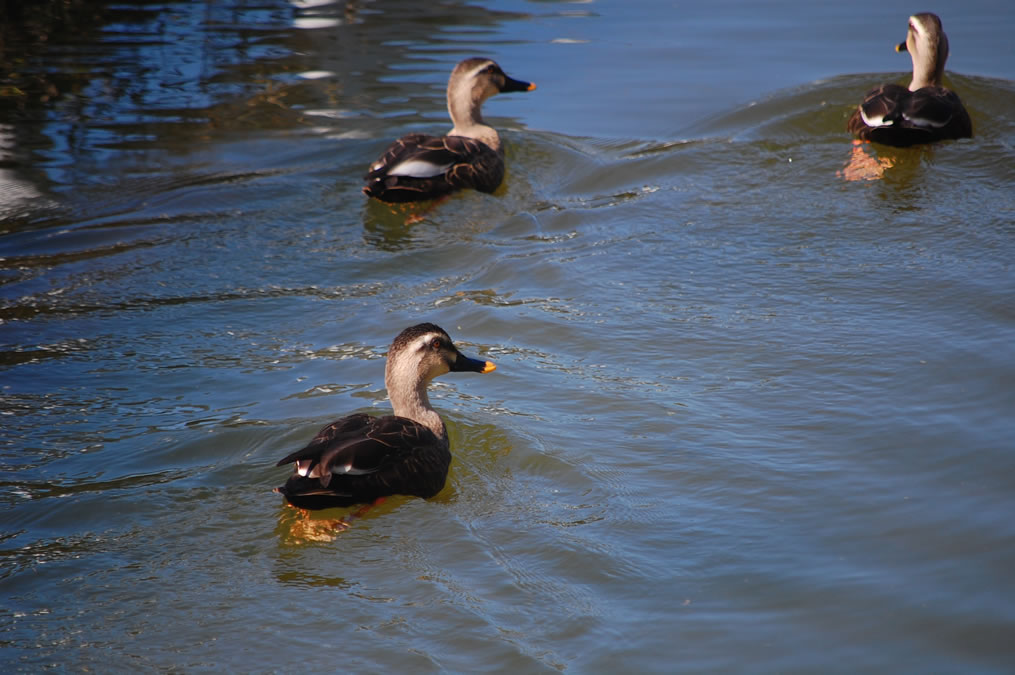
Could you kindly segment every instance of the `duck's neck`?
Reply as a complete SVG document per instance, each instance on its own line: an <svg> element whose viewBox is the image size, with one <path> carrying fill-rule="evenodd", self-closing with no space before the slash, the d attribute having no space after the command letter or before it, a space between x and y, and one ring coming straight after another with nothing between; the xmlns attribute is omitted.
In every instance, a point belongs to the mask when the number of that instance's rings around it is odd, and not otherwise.
<svg viewBox="0 0 1015 675"><path fill-rule="evenodd" d="M908 90L913 91L929 86L941 86L948 49L946 38L942 35L939 41L935 44L928 45L925 51L921 51L918 59L917 54L913 53L913 77Z"/></svg>
<svg viewBox="0 0 1015 675"><path fill-rule="evenodd" d="M463 136L479 140L496 151L500 151L500 140L496 130L484 123L481 113L481 107L483 100L475 97L470 90L448 90L448 110L454 126L448 135Z"/></svg>
<svg viewBox="0 0 1015 675"><path fill-rule="evenodd" d="M933 64L928 63L918 64L914 62L913 78L909 86L909 91L916 91L919 89L930 86L940 86L942 76L943 72L943 68L935 68Z"/></svg>
<svg viewBox="0 0 1015 675"><path fill-rule="evenodd" d="M393 409L394 415L411 419L423 425L429 429L439 438L447 443L447 435L442 419L429 402L427 390L428 381L422 380L414 381L411 386L405 386L407 380L398 378L396 373L386 373L385 382Z"/></svg>

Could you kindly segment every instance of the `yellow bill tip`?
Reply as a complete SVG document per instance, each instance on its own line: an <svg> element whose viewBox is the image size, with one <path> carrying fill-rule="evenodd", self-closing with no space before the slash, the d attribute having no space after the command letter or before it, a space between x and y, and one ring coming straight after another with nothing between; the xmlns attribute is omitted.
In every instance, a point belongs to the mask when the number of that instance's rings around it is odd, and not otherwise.
<svg viewBox="0 0 1015 675"><path fill-rule="evenodd" d="M481 373L485 374L496 370L496 365L492 362L486 361L482 370Z"/></svg>

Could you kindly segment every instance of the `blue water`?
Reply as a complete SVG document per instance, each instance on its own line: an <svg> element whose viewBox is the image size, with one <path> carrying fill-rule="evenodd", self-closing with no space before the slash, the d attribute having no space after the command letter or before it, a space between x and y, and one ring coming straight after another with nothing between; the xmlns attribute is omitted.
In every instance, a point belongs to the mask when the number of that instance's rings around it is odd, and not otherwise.
<svg viewBox="0 0 1015 675"><path fill-rule="evenodd" d="M1015 13L986 2L929 6L623 2L142 3L79 5L4 33L0 181L0 660L5 670L523 672L1009 672L1015 662L1015 477L1015 255L1015 52L1009 48ZM492 375L450 374L435 381L430 397L448 424L455 459L446 489L434 499L395 498L340 529L349 509L302 516L271 492L289 471L273 464L341 414L387 411L382 359L394 334L420 320L440 323L466 352L498 363ZM507 143L507 181L495 195L459 194L408 224L405 212L367 201L359 191L365 167L400 133L448 129L443 88L456 61L483 53L538 90L492 98L483 111ZM893 51L915 10L939 12L952 44L946 79L971 109L975 138L910 150L852 146L843 126L854 105L874 83L903 80L909 59Z"/></svg>

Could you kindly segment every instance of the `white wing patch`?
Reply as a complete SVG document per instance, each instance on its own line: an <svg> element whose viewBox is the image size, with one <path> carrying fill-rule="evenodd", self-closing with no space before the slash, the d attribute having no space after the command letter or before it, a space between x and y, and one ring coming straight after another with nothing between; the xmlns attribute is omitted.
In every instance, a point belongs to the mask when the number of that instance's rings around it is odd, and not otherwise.
<svg viewBox="0 0 1015 675"><path fill-rule="evenodd" d="M883 116L868 116L862 107L860 109L862 119L867 126L874 127L891 126L891 122L887 123L884 120Z"/></svg>
<svg viewBox="0 0 1015 675"><path fill-rule="evenodd" d="M351 475L363 475L373 473L373 469L366 470L354 468L351 463L347 463L346 465L338 467L333 467L332 472Z"/></svg>
<svg viewBox="0 0 1015 675"><path fill-rule="evenodd" d="M924 128L940 128L946 126L950 120L951 116L944 120L915 117L904 115L904 118L916 126Z"/></svg>
<svg viewBox="0 0 1015 675"><path fill-rule="evenodd" d="M453 164L438 165L424 160L413 159L402 162L394 166L387 173L390 175L411 177L418 178L428 178L443 175Z"/></svg>

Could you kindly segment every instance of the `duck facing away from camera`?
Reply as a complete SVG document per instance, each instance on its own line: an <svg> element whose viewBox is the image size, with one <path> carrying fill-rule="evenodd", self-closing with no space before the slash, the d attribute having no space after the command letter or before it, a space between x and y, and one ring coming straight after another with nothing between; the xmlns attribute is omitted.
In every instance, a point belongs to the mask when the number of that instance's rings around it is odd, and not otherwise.
<svg viewBox="0 0 1015 675"><path fill-rule="evenodd" d="M384 202L410 202L438 198L459 189L469 188L488 193L495 191L502 181L504 174L503 152L497 131L483 122L480 108L486 99L499 93L535 90L535 84L512 79L506 75L496 62L483 58L469 58L459 63L452 72L447 86L447 107L454 126L446 136L433 136L417 133L407 135L394 142L370 168L365 177L364 193Z"/></svg>
<svg viewBox="0 0 1015 675"><path fill-rule="evenodd" d="M385 370L385 382L394 414L376 417L363 413L347 416L325 427L304 448L285 456L277 465L294 464L294 472L282 487L275 489L297 508L315 509L369 503L390 495L411 495L427 498L435 495L444 487L451 460L448 437L443 421L428 401L427 386L432 379L445 373L466 371L487 373L496 369L492 362L473 359L461 354L444 330L430 322L406 328L395 338L388 352Z"/></svg>
<svg viewBox="0 0 1015 675"><path fill-rule="evenodd" d="M910 17L906 41L896 47L897 51L909 51L913 65L913 76L908 89L896 84L885 84L870 91L848 121L847 129L861 139L901 147L941 140L972 137L972 126L970 118L957 94L941 85L945 65L949 52L948 41L938 16L931 13L920 13Z"/></svg>

